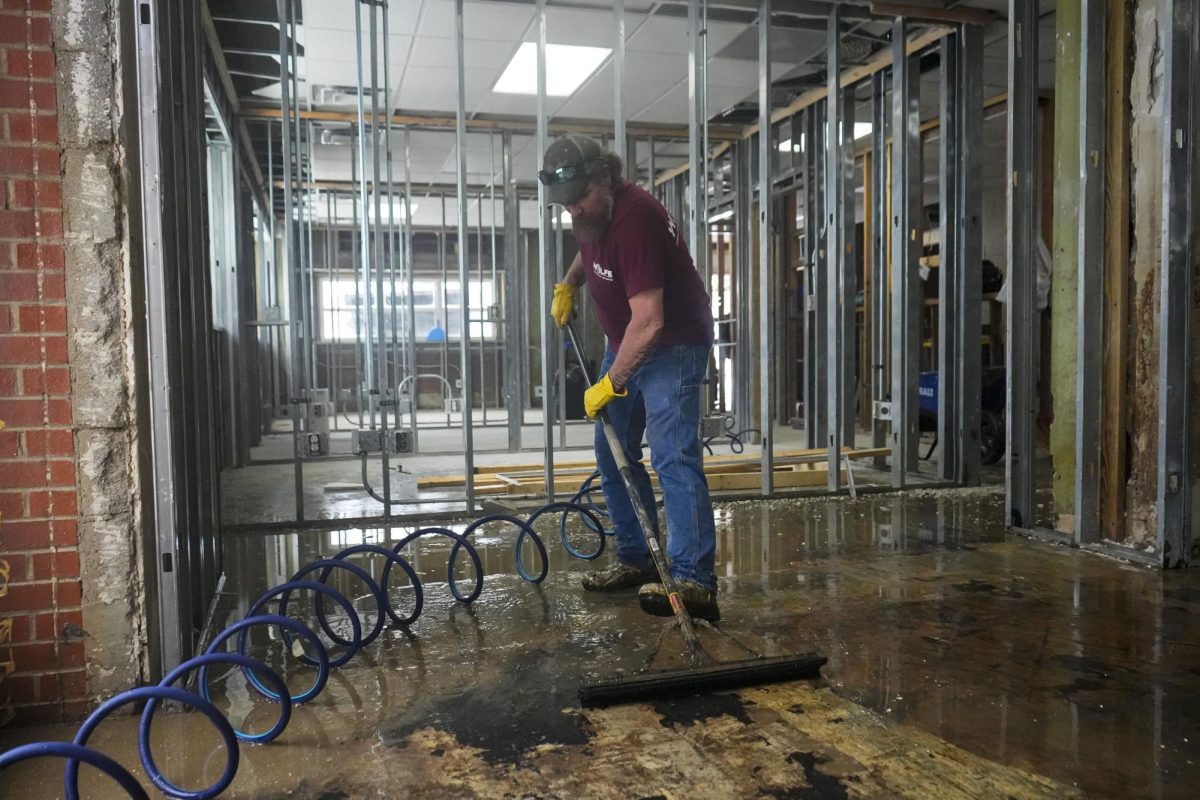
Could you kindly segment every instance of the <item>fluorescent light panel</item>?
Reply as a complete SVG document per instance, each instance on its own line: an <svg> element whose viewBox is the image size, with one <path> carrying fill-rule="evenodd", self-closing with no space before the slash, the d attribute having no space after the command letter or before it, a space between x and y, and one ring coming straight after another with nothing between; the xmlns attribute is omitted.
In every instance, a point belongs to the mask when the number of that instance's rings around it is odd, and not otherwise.
<svg viewBox="0 0 1200 800"><path fill-rule="evenodd" d="M546 44L546 94L552 97L569 97L600 65L612 53L610 48L570 45ZM537 43L523 42L491 90L500 93L537 95Z"/></svg>

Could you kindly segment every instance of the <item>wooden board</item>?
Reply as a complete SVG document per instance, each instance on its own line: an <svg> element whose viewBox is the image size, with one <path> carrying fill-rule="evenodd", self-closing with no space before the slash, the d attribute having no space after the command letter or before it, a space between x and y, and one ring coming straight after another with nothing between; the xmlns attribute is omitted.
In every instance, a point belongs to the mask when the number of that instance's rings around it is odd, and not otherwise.
<svg viewBox="0 0 1200 800"><path fill-rule="evenodd" d="M779 454L775 460L775 473L777 485L788 487L818 485L826 479L827 450L821 449L804 449ZM713 456L705 459L705 472L713 491L755 487L761 480L761 462L757 457L735 456ZM538 493L544 489L545 477L542 469L530 469L528 464L503 472L478 473L474 491L481 495ZM582 466L564 466L555 468L554 489L556 493L573 494L596 468L593 462ZM440 476L418 480L418 490L441 490L461 487L464 482L463 476ZM873 448L857 450L842 448L846 459L874 459L888 456L891 448ZM658 487L658 480L653 468L647 467L653 486Z"/></svg>

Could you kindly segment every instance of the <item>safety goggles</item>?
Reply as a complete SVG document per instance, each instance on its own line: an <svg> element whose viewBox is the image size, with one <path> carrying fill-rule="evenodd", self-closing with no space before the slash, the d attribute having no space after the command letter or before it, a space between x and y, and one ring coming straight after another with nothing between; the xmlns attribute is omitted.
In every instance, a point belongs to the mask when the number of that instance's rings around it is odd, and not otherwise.
<svg viewBox="0 0 1200 800"><path fill-rule="evenodd" d="M539 170L538 175L539 180L546 186L552 186L570 183L588 174L587 164L599 162L603 159L588 159L581 162L560 166L552 170Z"/></svg>

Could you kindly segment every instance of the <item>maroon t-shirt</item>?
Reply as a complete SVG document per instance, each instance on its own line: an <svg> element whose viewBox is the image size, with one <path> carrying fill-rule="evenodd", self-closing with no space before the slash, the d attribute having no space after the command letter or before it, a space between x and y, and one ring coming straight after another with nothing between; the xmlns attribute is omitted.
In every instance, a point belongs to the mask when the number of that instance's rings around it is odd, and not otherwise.
<svg viewBox="0 0 1200 800"><path fill-rule="evenodd" d="M631 311L628 298L647 290L663 288L664 325L657 343L659 347L690 344L711 344L713 337L713 321L709 296L675 221L655 197L635 184L626 183L616 193L611 224L603 241L596 244L580 243L580 254L588 286L602 328L613 347L618 346L631 319Z"/></svg>

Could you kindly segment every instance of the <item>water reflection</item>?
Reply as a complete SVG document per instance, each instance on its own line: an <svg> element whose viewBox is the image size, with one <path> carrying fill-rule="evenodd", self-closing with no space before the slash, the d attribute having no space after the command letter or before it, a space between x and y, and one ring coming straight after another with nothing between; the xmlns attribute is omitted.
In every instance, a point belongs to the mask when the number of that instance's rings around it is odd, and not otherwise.
<svg viewBox="0 0 1200 800"><path fill-rule="evenodd" d="M818 649L830 658L824 677L835 692L872 710L882 721L906 721L980 756L1048 776L1096 797L1191 798L1200 775L1191 739L1200 727L1200 572L1159 573L1004 534L1002 494L992 489L812 500L726 503L716 508L723 628L768 655ZM479 531L476 539L485 573L484 593L470 607L453 601L445 578L452 541L431 537L411 544L410 560L426 589L426 611L411 628L386 627L377 643L340 671L313 703L299 709L282 745L243 750L246 796L273 796L315 776L338 774L340 754L358 742L373 748L429 725L450 730L467 699L493 710L525 705L533 716L558 716L580 677L638 667L664 630L661 621L642 615L631 595L599 596L579 591L578 576L591 565L569 557L558 540L557 519L538 524L549 550L550 574L540 587L524 582L513 570L513 531L502 526ZM232 590L220 611L222 624L239 617L265 588L288 580L301 566L356 544L395 545L412 527L227 537L225 558ZM236 671L213 676L219 705L254 730L270 726L275 709L248 691ZM202 774L207 756L168 740L156 754L177 775ZM377 613L358 578L334 573L329 583L355 600L369 627ZM265 628L254 633L253 648L276 663L287 663L284 643ZM411 589L397 572L391 590L399 603L410 599ZM384 560L364 557L356 562L378 579ZM460 556L460 580L472 580L470 561ZM662 646L667 659L679 647L669 634ZM547 687L553 687L553 713L542 706ZM306 672L297 669L288 678L302 684ZM312 614L310 597L295 612ZM587 535L573 520L572 535Z"/></svg>

